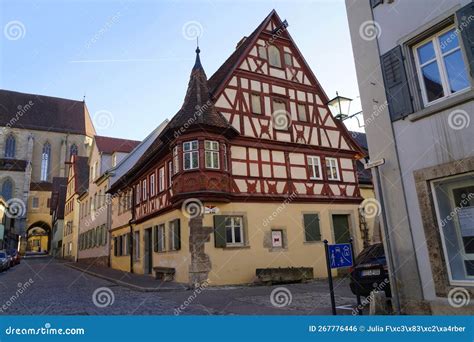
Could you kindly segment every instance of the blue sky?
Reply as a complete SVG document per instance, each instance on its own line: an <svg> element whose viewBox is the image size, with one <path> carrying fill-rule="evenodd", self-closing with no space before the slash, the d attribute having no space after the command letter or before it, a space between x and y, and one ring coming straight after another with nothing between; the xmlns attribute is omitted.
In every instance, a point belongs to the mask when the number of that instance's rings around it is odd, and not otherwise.
<svg viewBox="0 0 474 342"><path fill-rule="evenodd" d="M2 31L0 39L0 87L4 89L82 100L84 94L92 118L98 120L103 112L111 113L109 124L96 126L97 134L141 140L164 119L172 117L181 106L194 59L195 41L192 37L196 28L200 33L201 60L209 78L233 51L237 42L245 35L249 35L274 7L282 18L288 20L290 33L329 97L333 97L337 89L340 94L356 99L351 107L353 112L358 110L358 91L345 8L343 0L300 1L296 0L278 1L161 1L141 0L137 1L89 0L74 1L44 0L0 0L0 20ZM182 28L189 28L185 34Z"/></svg>

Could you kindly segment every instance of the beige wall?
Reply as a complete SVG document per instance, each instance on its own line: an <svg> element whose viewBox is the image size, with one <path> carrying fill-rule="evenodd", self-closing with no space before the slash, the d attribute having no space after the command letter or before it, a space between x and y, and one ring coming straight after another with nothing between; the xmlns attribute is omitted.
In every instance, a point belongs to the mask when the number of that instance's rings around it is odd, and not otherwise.
<svg viewBox="0 0 474 342"><path fill-rule="evenodd" d="M215 285L251 283L255 281L255 268L282 267L312 267L316 278L327 276L323 240L327 239L330 243L334 241L332 214L349 214L351 235L355 238L354 246L356 254L361 251L362 245L361 236L358 223L358 205L352 204L323 204L291 203L282 208L280 203L206 203L206 205L216 205L219 209L219 214L244 215L247 245L243 247L214 248L214 234L211 233L209 241L205 243L205 253L209 256L212 269L208 276L211 284ZM175 281L189 283L189 268L191 261L189 245L190 237L188 220L179 209L133 226L133 231L140 231L140 260L134 264L134 273L144 273L144 229L160 224L165 223L168 234L168 222L179 217L181 221L181 250L173 251L158 253L153 251L153 266L159 266L172 267L176 269ZM320 218L321 241L315 242L304 242L303 213L318 213ZM286 233L287 247L283 249L273 250L264 244L264 240L270 233L272 228L283 229ZM128 271L130 261L129 256L116 257L112 256L112 267ZM202 227L214 227L212 214L205 214ZM112 236L128 233L130 228L126 227L112 232ZM266 220L272 216L274 220Z"/></svg>

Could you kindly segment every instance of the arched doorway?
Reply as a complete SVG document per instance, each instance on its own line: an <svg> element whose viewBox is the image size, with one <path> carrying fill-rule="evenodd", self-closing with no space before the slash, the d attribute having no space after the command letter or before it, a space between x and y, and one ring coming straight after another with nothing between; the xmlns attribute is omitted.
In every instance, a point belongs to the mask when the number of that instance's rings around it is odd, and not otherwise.
<svg viewBox="0 0 474 342"><path fill-rule="evenodd" d="M46 223L42 221L38 221L31 225L29 227L26 232L26 237L27 241L26 250L28 252L50 252L51 240L51 227Z"/></svg>

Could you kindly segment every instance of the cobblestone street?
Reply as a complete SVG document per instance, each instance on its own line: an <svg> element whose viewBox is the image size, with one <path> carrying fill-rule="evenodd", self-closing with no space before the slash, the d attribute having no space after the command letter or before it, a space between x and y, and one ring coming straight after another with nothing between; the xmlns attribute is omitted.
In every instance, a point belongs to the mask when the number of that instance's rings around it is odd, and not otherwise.
<svg viewBox="0 0 474 342"><path fill-rule="evenodd" d="M290 314L317 315L330 314L330 303L326 281L315 281L310 283L275 286L228 287L208 288L199 291L139 292L93 276L85 274L49 257L33 259L23 259L21 264L7 271L0 273L0 314L5 315L173 315L221 315L236 314L259 315ZM338 314L351 314L351 306L355 305L355 298L350 292L347 280L335 280L336 302L339 307Z"/></svg>

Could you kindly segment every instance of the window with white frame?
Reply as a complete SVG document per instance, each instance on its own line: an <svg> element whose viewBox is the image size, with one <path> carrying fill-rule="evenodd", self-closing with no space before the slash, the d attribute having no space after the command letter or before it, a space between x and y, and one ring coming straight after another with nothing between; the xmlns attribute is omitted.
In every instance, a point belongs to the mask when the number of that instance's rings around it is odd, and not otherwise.
<svg viewBox="0 0 474 342"><path fill-rule="evenodd" d="M159 192L162 192L164 190L165 186L165 168L163 167L162 166L159 170Z"/></svg>
<svg viewBox="0 0 474 342"><path fill-rule="evenodd" d="M227 149L227 145L225 144L223 144L223 158L224 170L227 171L228 171L228 164Z"/></svg>
<svg viewBox="0 0 474 342"><path fill-rule="evenodd" d="M140 184L136 185L135 192L136 190L136 204L139 204L140 202L140 185L138 185Z"/></svg>
<svg viewBox="0 0 474 342"><path fill-rule="evenodd" d="M244 245L243 232L243 225L242 220L243 220L241 216L229 216L225 218L226 237L226 241L227 245Z"/></svg>
<svg viewBox="0 0 474 342"><path fill-rule="evenodd" d="M178 150L178 146L175 146L173 149L173 158L174 174L178 173L179 171L179 161Z"/></svg>
<svg viewBox="0 0 474 342"><path fill-rule="evenodd" d="M156 187L155 180L155 173L154 173L150 175L150 195L151 197L155 196L155 188L156 190L155 185Z"/></svg>
<svg viewBox="0 0 474 342"><path fill-rule="evenodd" d="M165 226L164 224L160 224L154 227L155 232L154 239L154 251L157 252L161 252L165 251Z"/></svg>
<svg viewBox="0 0 474 342"><path fill-rule="evenodd" d="M184 142L183 145L183 169L186 170L195 169L199 167L199 154L198 147L199 145L197 140L193 141Z"/></svg>
<svg viewBox="0 0 474 342"><path fill-rule="evenodd" d="M307 161L309 176L310 179L322 179L322 174L320 158L319 156L307 156Z"/></svg>
<svg viewBox="0 0 474 342"><path fill-rule="evenodd" d="M171 187L172 183L173 168L173 164L172 161L169 161L168 164L168 187Z"/></svg>
<svg viewBox="0 0 474 342"><path fill-rule="evenodd" d="M145 201L147 198L147 181L145 178L142 182L142 199Z"/></svg>
<svg viewBox="0 0 474 342"><path fill-rule="evenodd" d="M474 173L466 174L439 179L431 183L431 186L443 249L444 255L444 262L446 263L449 279L452 285L474 284Z"/></svg>
<svg viewBox="0 0 474 342"><path fill-rule="evenodd" d="M205 143L205 162L206 168L217 169L219 169L219 143L216 141L212 141L206 140Z"/></svg>
<svg viewBox="0 0 474 342"><path fill-rule="evenodd" d="M424 104L428 105L440 99L448 97L453 94L468 88L470 84L462 54L458 38L455 27L450 27L432 36L413 47L418 76L420 84Z"/></svg>
<svg viewBox="0 0 474 342"><path fill-rule="evenodd" d="M327 176L328 180L340 180L339 171L338 162L336 158L326 158L326 168Z"/></svg>

